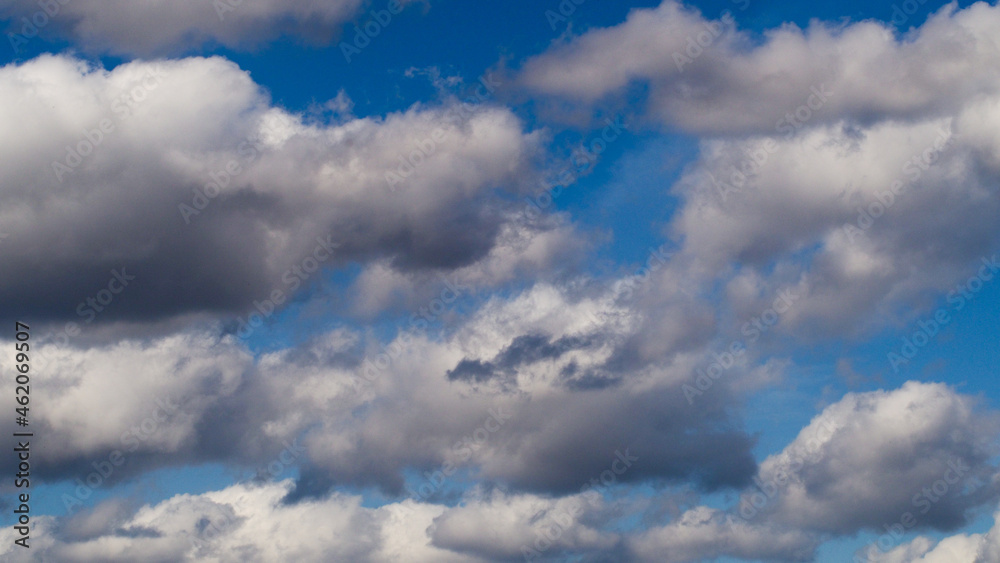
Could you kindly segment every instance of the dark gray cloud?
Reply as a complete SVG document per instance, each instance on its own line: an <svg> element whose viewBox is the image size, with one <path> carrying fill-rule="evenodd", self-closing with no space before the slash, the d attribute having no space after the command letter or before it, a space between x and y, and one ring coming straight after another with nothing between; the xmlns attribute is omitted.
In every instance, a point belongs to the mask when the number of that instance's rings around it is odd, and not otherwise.
<svg viewBox="0 0 1000 563"><path fill-rule="evenodd" d="M523 366L547 360L558 360L570 351L586 349L602 342L594 336L582 337L576 336L554 339L543 334L519 335L491 361L485 362L475 359L463 359L454 369L447 372L448 379L454 381L484 382L494 378L508 380L516 376L516 371ZM567 380L572 380L577 370L569 365L563 370Z"/></svg>

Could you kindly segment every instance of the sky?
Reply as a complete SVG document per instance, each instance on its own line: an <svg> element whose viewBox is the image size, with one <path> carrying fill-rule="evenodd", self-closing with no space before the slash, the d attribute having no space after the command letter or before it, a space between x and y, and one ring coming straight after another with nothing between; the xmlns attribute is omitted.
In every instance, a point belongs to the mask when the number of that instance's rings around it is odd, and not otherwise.
<svg viewBox="0 0 1000 563"><path fill-rule="evenodd" d="M1000 563L1000 392L995 382L1000 292L1000 7L982 2L600 1L306 0L0 0L6 45L0 46L0 289L3 449L0 459L0 561L21 562L641 562Z"/></svg>

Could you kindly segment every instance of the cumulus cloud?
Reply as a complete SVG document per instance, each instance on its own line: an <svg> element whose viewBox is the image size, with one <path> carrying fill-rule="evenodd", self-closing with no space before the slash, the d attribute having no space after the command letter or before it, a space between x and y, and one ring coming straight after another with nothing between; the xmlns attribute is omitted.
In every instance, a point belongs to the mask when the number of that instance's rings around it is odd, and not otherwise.
<svg viewBox="0 0 1000 563"><path fill-rule="evenodd" d="M658 8L633 10L626 21L614 27L592 30L527 61L520 72L521 84L536 93L588 104L624 95L631 83L649 85L648 112L656 121L700 134L772 133L778 128L795 130L802 118L786 117L800 106L822 105L815 122L845 119L863 124L885 119L904 120L944 115L957 111L969 99L998 92L997 73L983 70L1000 68L996 37L1000 24L1000 9L982 2L961 10L949 3L919 28L900 37L887 25L871 21L835 25L815 20L805 31L791 24L767 31L760 40L736 29L732 13L719 20L705 20L699 13L672 0L665 0ZM820 104L819 92L833 92Z"/></svg>
<svg viewBox="0 0 1000 563"><path fill-rule="evenodd" d="M191 311L235 311L280 289L286 297L308 282L318 268L380 259L398 271L447 271L475 264L520 228L504 226L518 219L497 191L515 195L533 184L533 162L541 135L528 133L508 109L483 105L472 111L449 101L433 107L415 106L406 112L333 124L311 123L271 105L264 90L234 64L219 58L129 63L108 72L68 57L46 56L0 70L0 96L7 96L2 118L12 133L1 140L5 177L0 186L0 230L19 243L0 246L0 257L14 269L36 272L32 277L0 275L0 297L18 305L5 312L55 318L160 318ZM523 246L558 225L537 225L519 235ZM539 262L559 241L554 239L527 249ZM113 270L135 278L123 292ZM386 178L400 170L407 176L403 185L392 185ZM18 92L35 92L23 100Z"/></svg>
<svg viewBox="0 0 1000 563"><path fill-rule="evenodd" d="M665 231L681 245L676 262L684 264L681 286L723 280L734 316L752 318L785 290L797 296L795 304L778 326L801 337L857 335L886 324L912 321L926 303L980 273L980 281L990 281L996 273L997 233L1000 137L996 135L1000 84L980 69L1000 67L994 29L1000 29L1000 10L982 2L961 10L947 5L920 27L900 37L875 21L832 26L816 21L805 32L791 25L767 31L760 42L734 30L731 20L711 23L692 10L667 0L657 8L635 10L618 26L590 31L528 61L520 72L521 83L532 92L574 100L588 108L615 100L634 81L649 84L649 116L667 126L702 134L699 157L671 188L684 202ZM687 55L688 43L707 42L698 56Z"/></svg>
<svg viewBox="0 0 1000 563"><path fill-rule="evenodd" d="M232 338L192 333L173 335L149 342L134 340L83 349L43 346L31 355L37 360L43 358L47 377L34 380L32 386L36 393L43 394L49 399L32 405L32 424L38 432L46 432L51 446L32 453L38 462L32 472L43 480L82 479L95 472L100 478L97 486L135 475L149 469L186 463L206 456L217 459L219 455L249 458L247 451L241 453L236 437L243 432L229 426L236 434L218 428L217 441L203 430L226 399L238 395L253 367L252 356Z"/></svg>
<svg viewBox="0 0 1000 563"><path fill-rule="evenodd" d="M375 509L361 507L361 497L340 495L289 505L281 502L292 485L289 481L263 485L242 484L200 495L180 495L126 514L100 506L91 513L77 515L71 519L39 518L30 554L12 543L14 531L5 528L0 534L6 541L1 555L8 561L94 562L154 561L164 563L204 561L266 563L289 560L308 562L335 561L389 562L402 560L424 562L476 563L479 559L449 552L432 546L426 531L446 507L408 501ZM88 534L79 534L82 519L87 519Z"/></svg>
<svg viewBox="0 0 1000 563"><path fill-rule="evenodd" d="M382 562L406 560L464 563L524 560L554 561L572 557L622 561L666 561L680 563L727 555L786 561L806 561L814 546L801 532L784 532L743 523L704 507L692 508L670 525L639 534L607 530L635 514L625 501L608 501L595 491L558 498L472 490L453 506L406 500L373 508L363 507L361 497L337 493L292 504L282 502L293 486L290 480L265 484L239 484L198 495L178 495L158 503L135 508L115 499L69 517L42 517L36 525L32 556L55 562L128 561L137 557L166 563L196 561L233 561L268 562L294 559L308 563L335 560ZM11 541L5 541L2 555L11 562L28 561ZM13 539L15 530L0 530L0 539Z"/></svg>
<svg viewBox="0 0 1000 563"><path fill-rule="evenodd" d="M690 481L709 489L745 486L757 467L750 452L754 441L742 431L731 410L736 398L724 382L691 405L680 387L689 378L693 355L676 362L665 357L622 371L613 362L624 341L615 335L636 329L625 322L630 312L605 295L578 296L543 283L510 300L493 299L441 338L425 324L409 326L383 345L363 333L342 328L316 337L304 344L253 357L231 336L219 336L211 331L124 341L81 349L51 345L39 348L50 377L36 383L40 393L57 398L38 408L34 420L60 448L49 449L41 475L50 480L81 478L120 450L126 461L114 480L152 467L198 461L224 461L252 469L300 439L303 453L295 461L304 471L295 491L296 498L320 495L336 485L377 485L394 494L404 493L403 471L418 468L433 483L447 469L449 477L461 468L480 478L503 482L517 489L561 493L577 492L626 458L636 463L615 482ZM492 361L504 377L453 376L462 365ZM170 401L178 406L165 415L158 401Z"/></svg>
<svg viewBox="0 0 1000 563"><path fill-rule="evenodd" d="M706 507L697 507L686 512L674 522L666 526L652 528L631 539L629 546L637 561L667 561L671 563L679 563L709 560L720 557L732 557L749 560L786 561L811 561L818 543L816 538L805 532L751 524L733 515Z"/></svg>
<svg viewBox="0 0 1000 563"><path fill-rule="evenodd" d="M34 548L54 561L124 561L138 553L153 553L159 561L224 560L238 546L241 560L270 561L292 557L307 562L343 557L366 561L388 561L406 554L407 560L496 561L532 557L557 558L572 554L611 557L618 560L688 562L720 557L782 561L809 561L823 537L904 520L906 511L912 511L920 527L954 528L966 510L996 498L995 468L984 465L983 441L995 436L996 416L976 412L974 401L941 385L910 383L895 391L851 395L824 410L790 445L762 464L759 484L768 497L761 515L749 516L701 506L688 509L668 523L622 535L616 522L633 518L641 504L606 500L600 478L583 492L555 498L499 492L466 494L463 502L451 508L428 503L425 496L372 509L360 507L360 498L333 492L285 503L296 490L292 481L239 485L198 496L182 495L136 510L119 500L68 517L39 519ZM985 563L995 561L995 530L983 535L958 535L935 544L923 538L878 554L876 561L899 563L946 561ZM608 471L623 477L642 467L642 455L630 463ZM316 387L305 386L300 395L324 403ZM953 493L937 491L935 479L951 483ZM910 497L937 494L939 500L918 503ZM924 503L931 506L929 513L917 515ZM978 491L967 487L973 480L982 484ZM961 491L952 477L962 478Z"/></svg>
<svg viewBox="0 0 1000 563"><path fill-rule="evenodd" d="M920 303L978 274L985 263L991 264L997 244L997 174L980 154L993 154L998 139L982 136L980 123L991 118L978 103L954 118L910 123L887 123L860 130L841 125L817 128L792 139L760 138L706 142L701 158L674 188L687 201L670 229L685 241L684 252L703 267L707 276L729 276L729 295L735 308L749 314L787 286L800 297L783 322L807 335L857 333L899 316L899 303ZM982 271L983 282L994 278L996 264Z"/></svg>
<svg viewBox="0 0 1000 563"><path fill-rule="evenodd" d="M620 543L619 534L602 530L601 526L607 522L608 505L598 494L592 492L555 499L526 495L506 495L494 492L489 498L475 500L448 510L436 518L428 531L435 546L493 561L566 557L572 554L606 553L615 551Z"/></svg>
<svg viewBox="0 0 1000 563"><path fill-rule="evenodd" d="M134 62L106 71L69 56L47 56L0 69L0 119L11 127L0 139L0 232L18 244L0 244L0 298L8 315L100 325L67 345L32 345L46 361L31 419L50 447L37 452L36 478L46 483L79 479L113 466L108 484L166 466L221 462L238 469L295 468L296 479L275 483L265 470L252 483L141 507L113 501L69 518L40 518L38 552L54 561L213 560L495 561L517 559L533 548L543 557L682 562L721 557L808 562L824 540L897 525L916 530L955 530L1000 495L992 441L1000 427L997 413L944 385L910 382L894 390L850 394L824 410L787 447L758 466L739 409L748 389L782 380L782 348L745 349L769 329L798 337L853 336L919 314L920 307L978 271L983 283L997 273L1000 161L997 7L946 7L902 37L875 22L774 29L757 38L668 0L655 9L634 10L623 24L566 40L522 65L518 85L548 101L586 110L629 103L636 82L648 88L642 111L656 126L700 134L700 153L669 190L680 202L664 232L671 240L651 253L636 275L594 279L577 271L590 243L567 213L525 213L522 197L539 188L549 131L530 131L512 109L488 103L471 108L449 98L379 117L354 118L345 92L323 106L337 114L333 122L294 115L276 106L246 72L220 57ZM173 4L148 2L128 13L80 0L45 32L70 34L88 49L151 53L215 42L239 48L283 32L322 40L362 6L360 2L243 4L217 24ZM375 318L406 311L396 332L342 326L255 354L219 319L276 294L288 300L322 277L317 270L350 266L345 297L312 296L311 314ZM996 530L879 550L886 562L997 561ZM661 493L676 485L692 492L738 491L736 505L723 510L697 498L669 519L613 497L639 483ZM403 501L371 509L342 491L369 486ZM147 35L107 33L122 17L161 20ZM474 499L455 491L475 483L511 489ZM605 484L604 496L581 492ZM708 382L693 398L688 386Z"/></svg>
<svg viewBox="0 0 1000 563"><path fill-rule="evenodd" d="M362 0L334 0L317 3L302 0L254 2L235 0L199 1L148 0L143 2L84 0L26 3L11 1L0 2L0 16L10 21L10 32L19 35L10 41L17 48L35 35L38 28L43 36L69 38L89 50L144 56L174 54L216 44L234 48L249 48L282 35L291 35L314 42L327 42L338 34L342 25L358 14L367 3ZM393 4L395 13L412 0L399 0ZM386 11L383 5L378 11Z"/></svg>
<svg viewBox="0 0 1000 563"><path fill-rule="evenodd" d="M963 534L947 537L937 542L925 537L919 537L904 545L895 548L885 553L877 553L868 558L876 563L993 563L1000 560L1000 513L994 516L997 522L991 530L983 534Z"/></svg>
<svg viewBox="0 0 1000 563"><path fill-rule="evenodd" d="M974 398L957 394L946 385L909 382L897 390L850 394L839 402L826 408L781 452L762 461L756 487L742 497L739 512L747 518L766 518L781 524L837 534L849 534L866 528L884 533L884 526L900 525L906 529L932 529L951 530L967 523L968 510L995 501L1000 491L1000 473L990 462L996 453L992 447L1000 421L996 412L979 409Z"/></svg>
<svg viewBox="0 0 1000 563"><path fill-rule="evenodd" d="M349 383L360 385L360 396L341 403L331 399L287 411L284 418L270 422L277 427L298 424L299 412L322 412L321 423L302 439L309 451L309 462L295 494L317 494L340 482L369 483L399 491L403 484L398 471L403 467L417 467L432 481L436 472L465 467L473 469L477 478L504 482L517 489L565 493L577 491L610 468L620 454L641 458L620 482L689 479L708 488L743 485L755 467L749 452L753 441L741 431L727 409L733 397L722 385L695 407L689 404L680 388L687 367L647 364L643 370L612 375L606 364L619 346L612 338L625 311L599 299L574 297L543 283L511 299L492 299L441 341L430 336L418 323L382 347L370 348L365 360L351 372ZM494 361L499 356L504 377L454 377L464 364ZM321 364L297 385L309 390L331 378ZM262 361L287 363L283 352ZM314 392L302 397L314 401L323 396ZM356 416L358 404L365 405L362 418ZM448 418L431 415L440 412L450 412ZM280 371L285 382L289 376L287 369Z"/></svg>
<svg viewBox="0 0 1000 563"><path fill-rule="evenodd" d="M449 291L459 298L529 278L540 280L555 280L565 277L566 271L579 265L590 247L585 234L579 231L563 213L539 218L530 218L522 214L515 214L510 221L502 225L493 247L487 255L466 266L457 267L444 276L439 272L417 271L403 271L394 267L389 260L380 260L369 264L350 288L351 309L359 315L371 315L395 308L407 311L417 310L444 291Z"/></svg>

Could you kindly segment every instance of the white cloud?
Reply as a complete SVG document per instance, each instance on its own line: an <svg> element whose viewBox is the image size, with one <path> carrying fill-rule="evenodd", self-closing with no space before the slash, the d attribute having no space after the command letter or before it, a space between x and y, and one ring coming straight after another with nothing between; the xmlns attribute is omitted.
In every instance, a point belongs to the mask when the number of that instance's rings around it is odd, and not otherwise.
<svg viewBox="0 0 1000 563"><path fill-rule="evenodd" d="M947 537L936 543L929 538L919 537L910 542L885 553L873 553L870 559L873 563L997 563L1000 559L1000 513L994 516L997 524L985 534L963 534Z"/></svg>
<svg viewBox="0 0 1000 563"><path fill-rule="evenodd" d="M488 498L449 509L436 519L428 531L436 546L494 561L558 556L573 553L603 552L614 549L619 542L618 534L601 530L585 523L584 518L593 520L596 514L607 509L599 494L591 492L555 499L549 499L528 495L506 495L495 493Z"/></svg>
<svg viewBox="0 0 1000 563"><path fill-rule="evenodd" d="M908 382L898 390L848 394L839 402L827 407L781 452L762 461L756 486L742 496L738 512L747 518L761 518L791 526L846 535L865 528L885 532L884 526L900 526L907 530L932 528L950 530L966 523L966 510L994 501L1000 491L1000 473L988 461L994 456L990 446L998 431L997 412L978 409L974 398L957 394L946 385Z"/></svg>
<svg viewBox="0 0 1000 563"><path fill-rule="evenodd" d="M996 185L1000 176L999 81L983 69L1000 68L995 30L1000 30L1000 9L981 2L959 11L953 4L943 8L919 28L899 38L874 20L834 26L817 21L804 31L790 25L768 30L759 41L668 0L655 9L635 9L621 25L589 31L528 61L520 72L521 83L530 91L585 108L636 101L618 99L633 81L649 84L649 107L638 110L668 128L679 128L702 135L699 157L672 187L683 202L666 231L682 246L678 256L688 285L726 282L736 315L754 315L785 287L797 292L801 298L778 326L800 337L853 335L914 319L925 304L971 276L1000 247ZM674 57L714 29L720 33L702 53L679 69Z"/></svg>
<svg viewBox="0 0 1000 563"><path fill-rule="evenodd" d="M0 116L10 127L0 141L0 163L8 171L0 188L0 228L19 243L0 246L0 257L15 267L39 272L33 280L0 275L0 294L21 303L21 312L79 320L78 304L108 283L111 269L126 267L138 278L100 317L166 317L187 311L240 311L280 289L286 298L305 283L294 270L382 260L401 272L434 270L446 273L484 259L519 227L504 225L516 219L509 198L535 185L534 158L540 151L540 134L524 132L522 123L507 109L481 104L473 113L452 100L378 118L349 119L337 124L308 123L271 105L265 91L233 63L218 58L129 63L106 72L69 57L46 56L0 69ZM567 246L558 237L546 243L545 231L559 227L554 222L533 224L533 237L543 247L525 256L527 264L552 260L550 246ZM386 174L397 171L405 158L417 162L403 184L392 190Z"/></svg>
<svg viewBox="0 0 1000 563"><path fill-rule="evenodd" d="M74 537L65 533L74 523L43 517L37 521L30 553L12 543L15 532L8 528L0 532L4 540L2 556L13 563L42 560L57 562L123 562L140 560L162 562L270 563L280 561L322 562L327 561L362 561L377 563L405 560L417 562L476 563L479 559L458 555L432 546L426 531L446 508L409 501L376 509L362 507L360 497L335 494L323 499L288 505L281 502L292 486L286 481L259 486L239 485L199 495L178 495L154 505L147 505L127 516L107 517L103 507L98 507L93 515L80 515L92 521L92 532L86 537Z"/></svg>
<svg viewBox="0 0 1000 563"><path fill-rule="evenodd" d="M749 560L788 561L812 561L817 542L815 538L803 532L749 524L737 517L711 508L701 506L689 510L674 522L662 527L655 527L641 533L630 541L630 548L639 561L662 561L670 563L679 563L709 560L720 557L732 557Z"/></svg>
<svg viewBox="0 0 1000 563"><path fill-rule="evenodd" d="M728 383L721 383L691 406L680 388L701 350L696 348L685 358L648 357L626 368L614 360L640 325L629 318L635 315L607 293L584 294L541 283L509 299L493 298L464 320L441 332L416 324L382 345L364 334L341 328L318 336L304 344L264 354L255 360L232 336L220 337L210 329L77 348L42 345L36 353L45 358L46 381L36 384L53 402L35 413L35 423L45 428L49 443L64 445L50 450L43 473L45 480L84 478L120 450L128 461L111 481L156 467L210 461L253 469L299 438L305 452L294 461L304 472L295 495L322 495L334 484L376 485L400 494L403 469L412 468L425 472L467 470L475 477L507 482L516 489L565 493L578 490L624 455L642 459L619 482L635 482L649 479L692 480L709 489L744 484L755 469L750 450L752 443L727 409L733 398ZM158 412L157 399L178 404L177 413ZM138 444L134 434L121 434L139 425Z"/></svg>
<svg viewBox="0 0 1000 563"><path fill-rule="evenodd" d="M961 10L951 3L929 18L923 26L900 38L891 29L875 21L836 25L815 21L804 31L793 25L767 30L761 40L732 28L732 21L711 21L673 1L666 0L656 9L633 9L626 21L614 27L592 30L526 62L519 77L526 88L538 93L590 104L622 93L631 81L650 85L649 114L664 124L699 133L769 133L795 122L786 118L820 89L833 92L818 110L814 122L827 122L842 119L865 123L885 119L925 118L954 112L970 99L998 92L997 73L984 70L1000 68L996 37L1000 26L1000 9L981 2Z"/></svg>

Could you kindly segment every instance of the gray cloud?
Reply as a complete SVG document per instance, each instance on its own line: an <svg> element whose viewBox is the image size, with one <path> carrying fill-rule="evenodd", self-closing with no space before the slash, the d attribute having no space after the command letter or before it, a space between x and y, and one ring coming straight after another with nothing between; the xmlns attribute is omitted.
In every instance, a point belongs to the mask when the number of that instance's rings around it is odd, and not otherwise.
<svg viewBox="0 0 1000 563"><path fill-rule="evenodd" d="M195 0L129 2L125 0L102 1L98 0L54 0L28 4L11 1L0 2L0 17L10 20L9 32L19 35L11 44L18 47L40 32L43 37L72 39L75 43L89 50L131 55L156 56L181 53L218 44L233 48L251 48L283 35L290 35L313 42L327 42L338 35L343 24L353 18L369 3L362 0L332 0L319 3L298 0L286 1L247 2L239 0L221 0L210 2ZM399 0L393 3L396 7L407 4L411 0ZM387 4L371 8L387 13ZM393 23L390 15L387 24Z"/></svg>
<svg viewBox="0 0 1000 563"><path fill-rule="evenodd" d="M1000 58L992 46L1000 23L1000 10L981 1L960 11L953 3L942 8L921 27L901 37L882 23L871 21L834 25L817 21L804 30L791 25L769 30L761 40L736 30L734 19L713 21L672 0L665 0L658 8L633 10L626 21L614 27L591 30L527 61L520 72L520 82L532 93L587 105L598 103L624 104L630 83L648 85L649 97L645 112L660 123L701 134L782 133L800 128L803 118L793 116L800 106L813 117L808 119L809 125L841 120L867 124L887 119L898 120L921 119L953 113L968 100L983 94L995 94L1000 84L988 69L1000 69Z"/></svg>
<svg viewBox="0 0 1000 563"><path fill-rule="evenodd" d="M446 104L438 108L416 108L380 119L352 119L340 124L309 124L270 105L265 92L233 64L218 58L125 64L108 73L71 58L47 56L0 70L0 81L9 93L31 88L38 93L4 116L13 131L32 131L2 139L5 176L0 186L0 229L11 237L0 249L0 259L31 276L0 276L0 298L12 304L5 315L78 320L157 319L187 312L230 312L242 310L280 290L286 298L317 278L303 273L355 262L382 261L398 272L446 272L489 258L516 215L493 192L498 188L514 195L530 184L538 136L523 132L521 123L508 110L484 106L471 115ZM391 192L385 178L418 145L429 152L402 189ZM112 279L123 267L135 280L123 291ZM557 225L537 223L524 236L539 236Z"/></svg>
<svg viewBox="0 0 1000 563"><path fill-rule="evenodd" d="M997 411L979 409L974 398L957 394L945 385L910 382L897 390L850 394L815 418L784 451L763 461L757 486L742 497L739 511L746 516L771 519L781 524L843 535L866 529L885 532L885 526L903 523L907 528L952 530L966 524L969 509L995 502L1000 492L1000 472L990 462L995 455L995 440L1000 422Z"/></svg>
<svg viewBox="0 0 1000 563"><path fill-rule="evenodd" d="M209 331L116 342L82 349L50 345L39 348L50 377L35 384L50 400L34 411L34 421L53 446L40 460L39 477L49 481L87 477L119 451L126 459L105 482L109 484L158 466L217 461L253 469L300 439L302 476L291 499L313 498L338 485L376 485L394 494L403 493L403 470L435 471L448 464L476 469L481 476L523 490L558 493L577 491L606 469L619 451L642 458L622 482L693 482L707 490L744 487L757 469L751 451L754 443L730 411L737 400L723 383L692 406L679 388L687 369L645 365L645 373L623 373L617 385L566 385L565 366L572 364L583 373L593 372L614 353L615 343L606 340L611 326L595 325L589 311L610 303L586 299L577 301L549 286L539 286L510 302L489 302L441 342L427 334L401 334L384 349L393 351L387 365L363 335L346 329L329 332L305 344L254 357L234 338ZM510 375L504 386L493 386L494 381L446 377L462 358L491 357ZM164 414L162 402L178 405Z"/></svg>

